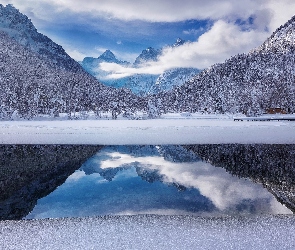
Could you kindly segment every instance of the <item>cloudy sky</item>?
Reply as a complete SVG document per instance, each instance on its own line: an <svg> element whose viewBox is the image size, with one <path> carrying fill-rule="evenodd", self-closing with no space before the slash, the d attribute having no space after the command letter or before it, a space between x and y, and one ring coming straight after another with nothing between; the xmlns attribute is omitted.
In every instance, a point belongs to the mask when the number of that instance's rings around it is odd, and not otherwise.
<svg viewBox="0 0 295 250"><path fill-rule="evenodd" d="M63 47L75 60L81 60L86 56L97 57L107 49L111 49L119 59L133 62L138 54L147 47L161 48L167 45L173 44L178 37L191 42L174 49L167 48L157 62L149 63L137 69L127 69L114 65L102 65L104 69L112 71L115 77L130 75L136 73L146 73L150 72L159 73L167 69L177 67L194 67L202 69L218 62L222 62L226 59L238 53L246 52L262 43L273 31L292 17L295 13L295 0L289 0L205 0L89 0L85 1L79 0L0 0L1 4L5 5L11 3L18 9L32 20L39 32L48 36Z"/></svg>

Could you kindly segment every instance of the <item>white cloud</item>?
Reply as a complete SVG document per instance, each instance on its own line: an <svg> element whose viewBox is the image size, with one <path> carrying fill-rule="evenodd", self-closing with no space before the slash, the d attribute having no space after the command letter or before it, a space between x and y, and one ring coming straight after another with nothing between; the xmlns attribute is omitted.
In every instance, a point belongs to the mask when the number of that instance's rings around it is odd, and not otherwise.
<svg viewBox="0 0 295 250"><path fill-rule="evenodd" d="M279 212L290 213L290 211L277 202L271 194L259 184L253 184L251 181L232 176L222 168L217 168L203 161L182 163L170 162L159 156L135 156L125 153L116 152L111 150L109 151L100 151L91 159L91 163L97 165L100 169L116 168L122 166L129 167L134 166L135 162L139 166L153 170L158 170L160 175L164 176L164 181L168 183L176 182L187 187L192 187L198 189L202 195L210 199L216 207L222 210L235 206L246 199L250 199L254 201L263 201L264 205L267 199L268 203L265 208L260 207L259 209L275 213Z"/></svg>
<svg viewBox="0 0 295 250"><path fill-rule="evenodd" d="M261 5L265 4L265 0L246 0L242 1L230 0L210 0L206 1L200 0L160 0L162 1L154 0L139 0L135 1L131 0L102 0L98 1L94 0L90 0L82 2L78 0L43 0L42 3L50 3L56 7L58 11L62 11L66 9L75 12L86 12L98 15L103 15L109 18L115 18L127 20L165 21L163 22L179 21L196 18L200 19L204 19L208 18L213 19L218 19L230 15L243 16L247 16ZM20 0L14 0L14 2L20 2ZM22 5L26 5L23 2Z"/></svg>
<svg viewBox="0 0 295 250"><path fill-rule="evenodd" d="M33 19L34 23L39 21L41 20L45 21L49 21L55 18L58 14L58 10L56 5L52 4L52 2L51 1L43 0L38 1L30 0L22 1L24 0L1 0L1 4L4 5L8 4L12 4L23 13L27 15L32 19Z"/></svg>
<svg viewBox="0 0 295 250"><path fill-rule="evenodd" d="M28 15L33 19L34 23L50 21L60 20L71 21L66 17L75 15L76 19L84 21L88 18L92 22L97 18L131 20L140 20L152 22L169 22L182 21L192 19L197 19L201 20L208 19L212 20L214 24L212 28L201 36L198 40L180 47L173 49L166 49L158 62L152 62L135 69L103 64L102 68L112 72L111 77L118 78L138 73L147 73L158 74L168 69L178 67L190 67L205 68L217 62L222 62L226 59L238 53L246 52L259 45L277 28L293 16L295 12L295 0L246 0L242 1L232 0L209 0L205 1L201 0L151 0L147 1L143 0L102 0L98 1L94 0L83 1L73 0L43 0L39 1L31 0L1 0L2 4L12 3L23 12ZM80 60L83 54L79 49L74 48L66 51L76 59ZM235 24L235 21L239 19L247 22L249 17L253 17L253 23L249 23L243 27L248 29L242 30L240 26ZM192 29L183 32L189 33L196 31ZM139 27L138 32L141 32Z"/></svg>
<svg viewBox="0 0 295 250"><path fill-rule="evenodd" d="M202 27L198 28L200 29L193 29L185 30L184 29L183 34L188 35L192 34L194 35L198 35L204 32L206 30Z"/></svg>
<svg viewBox="0 0 295 250"><path fill-rule="evenodd" d="M82 61L86 56L87 55L75 49L74 50L68 49L66 49L67 53L74 59L77 61Z"/></svg>
<svg viewBox="0 0 295 250"><path fill-rule="evenodd" d="M266 8L269 9L272 15L269 21L269 27L271 31L273 31L286 22L293 16L295 15L295 1L293 0L283 0L279 1L275 0L268 0L270 1L266 1Z"/></svg>
<svg viewBox="0 0 295 250"><path fill-rule="evenodd" d="M78 181L86 176L86 175L84 171L79 171L79 170L75 172L67 178L66 182L74 182Z"/></svg>
<svg viewBox="0 0 295 250"><path fill-rule="evenodd" d="M168 47L164 49L163 53L156 62L149 62L137 68L127 68L117 64L103 63L100 65L102 70L110 72L109 78L119 78L129 76L135 74L160 74L169 69L181 67L192 67L202 69L210 66L215 63L222 62L231 56L235 54L247 52L251 49L261 44L268 37L268 32L262 31L258 32L254 30L242 30L240 26L220 20L215 22L211 29L207 32L200 36L196 42L187 43L181 46L172 48Z"/></svg>
<svg viewBox="0 0 295 250"><path fill-rule="evenodd" d="M284 23L294 15L295 11L295 1L291 0L246 0L242 1L232 0L209 0L205 1L201 0L160 0L149 0L148 2L145 0L99 0L101 1L93 0L84 1L76 0L43 0L39 1L31 0L1 0L2 4L12 3L18 8L26 13L32 13L34 17L43 20L54 19L62 13L64 14L70 11L77 14L82 13L88 13L92 16L130 20L160 21L167 22L181 21L191 19L209 19L213 20L224 19L230 20L239 18L246 19L253 14L259 18L264 16L268 11L272 16L267 24L272 30Z"/></svg>
<svg viewBox="0 0 295 250"><path fill-rule="evenodd" d="M161 74L165 69L165 65L161 65L157 62L151 62L153 63L148 63L138 68L131 67L127 67L114 63L100 63L100 70L102 70L110 73L107 78L112 79L117 79L129 76L136 74Z"/></svg>

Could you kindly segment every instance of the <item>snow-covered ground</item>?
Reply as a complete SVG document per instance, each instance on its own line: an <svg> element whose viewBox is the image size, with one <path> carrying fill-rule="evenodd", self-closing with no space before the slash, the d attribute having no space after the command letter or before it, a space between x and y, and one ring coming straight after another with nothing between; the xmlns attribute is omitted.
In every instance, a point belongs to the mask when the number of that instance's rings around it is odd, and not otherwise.
<svg viewBox="0 0 295 250"><path fill-rule="evenodd" d="M233 217L206 218L190 216L166 216L138 215L136 216L96 217L82 218L13 221L4 221L0 222L0 243L1 249L28 249L32 250L37 249L49 250L61 249L65 250L70 249L167 249L273 249L295 249L295 243L294 239L295 229L295 217L289 216Z"/></svg>
<svg viewBox="0 0 295 250"><path fill-rule="evenodd" d="M295 231L295 216L289 216L227 217L210 218L190 216L168 216L137 215L133 216L96 217L34 220L10 221L0 221L0 246L4 249L66 249L189 249L295 249L294 237ZM66 120L62 118L57 120L21 121L0 121L0 144L98 144L102 145L163 144L195 144L218 143L295 143L295 121L234 121L232 117L225 116L221 117L183 114L179 115L165 115L161 119L143 120L127 120L123 119L113 120L102 119L98 120Z"/></svg>
<svg viewBox="0 0 295 250"><path fill-rule="evenodd" d="M291 144L295 143L295 121L234 121L232 117L222 116L223 117L193 115L193 116L177 114L173 116L166 115L159 119L139 120L128 120L124 119L112 120L102 119L96 120L92 119L86 120L64 120L14 121L0 121L0 144L88 144L111 145L133 145L137 144L146 145L169 144L206 144L229 143L240 143L247 144L252 143L287 144Z"/></svg>

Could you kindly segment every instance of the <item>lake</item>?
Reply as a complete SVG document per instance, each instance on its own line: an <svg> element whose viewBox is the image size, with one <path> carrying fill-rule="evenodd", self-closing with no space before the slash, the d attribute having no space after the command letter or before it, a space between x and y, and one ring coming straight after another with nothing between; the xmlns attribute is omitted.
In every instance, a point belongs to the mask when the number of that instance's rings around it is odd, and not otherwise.
<svg viewBox="0 0 295 250"><path fill-rule="evenodd" d="M0 201L0 219L23 219L120 215L150 214L165 215L229 216L234 215L248 216L266 214L292 214L295 209L294 189L295 175L294 167L295 161L295 145L267 144L208 144L204 145L151 145L106 146L82 145L0 145L1 163L0 186L1 190Z"/></svg>

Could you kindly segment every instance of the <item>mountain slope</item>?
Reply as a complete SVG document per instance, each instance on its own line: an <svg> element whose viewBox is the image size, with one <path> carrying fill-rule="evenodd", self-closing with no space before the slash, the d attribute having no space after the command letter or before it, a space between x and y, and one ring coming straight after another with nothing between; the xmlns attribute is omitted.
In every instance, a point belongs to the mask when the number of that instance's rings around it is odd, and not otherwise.
<svg viewBox="0 0 295 250"><path fill-rule="evenodd" d="M257 115L266 112L270 109L275 108L279 108L288 113L295 113L295 72L294 68L295 56L294 36L295 30L295 18L293 17L290 21L280 28L268 39L259 47L246 54L237 55L220 64L216 64L198 74L188 82L181 86L169 92L159 94L153 97L155 99L160 99L165 112L171 111L176 112L186 111L190 112L203 111L221 113L230 112L232 113L241 112L248 115Z"/></svg>
<svg viewBox="0 0 295 250"><path fill-rule="evenodd" d="M66 54L62 47L56 44L47 37L39 33L28 18L10 5L4 7L0 4L0 98L1 102L0 111L0 119L10 119L16 117L31 119L41 114L56 116L62 112L67 112L70 119L76 111L109 111L115 108L117 112L122 112L118 109L130 109L135 106L134 101L139 106L141 102L133 95L128 91L109 88L101 84L92 76L85 72L79 64Z"/></svg>
<svg viewBox="0 0 295 250"><path fill-rule="evenodd" d="M295 39L295 16L294 16L285 24L280 26L262 45L252 51L255 52L260 52L267 53L271 52L276 53L280 52L281 53L294 53Z"/></svg>
<svg viewBox="0 0 295 250"><path fill-rule="evenodd" d="M156 82L152 87L150 91L151 94L156 94L161 92L165 92L170 90L174 87L176 86L180 86L189 80L200 72L201 71L195 68L175 68L177 69L172 69L168 70L163 73L157 78Z"/></svg>
<svg viewBox="0 0 295 250"><path fill-rule="evenodd" d="M14 39L18 43L33 52L37 53L45 59L53 61L57 65L73 71L77 70L79 67L76 61L71 58L64 50L61 46L55 43L50 39L37 31L30 19L26 16L21 13L15 8L11 5L4 6L0 4L0 30L6 33L9 37Z"/></svg>

